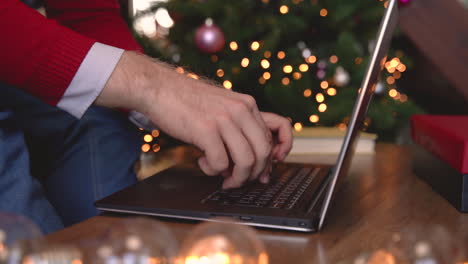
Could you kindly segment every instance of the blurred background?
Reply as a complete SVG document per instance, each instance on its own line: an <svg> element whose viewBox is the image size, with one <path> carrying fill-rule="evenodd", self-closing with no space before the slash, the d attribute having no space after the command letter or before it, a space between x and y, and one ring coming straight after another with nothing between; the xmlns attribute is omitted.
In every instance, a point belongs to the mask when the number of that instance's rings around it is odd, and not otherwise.
<svg viewBox="0 0 468 264"><path fill-rule="evenodd" d="M174 65L176 71L194 78L205 76L227 89L250 94L256 98L261 110L275 112L292 118L296 130L306 127L319 126L346 128L350 113L361 82L381 17L388 2L384 0L227 0L119 0L122 7L122 14L147 54ZM401 142L408 138L408 121L410 116L417 113L442 114L467 114L468 84L468 0L400 0L400 26L395 35L389 55L365 123L366 132L378 134L378 141ZM27 0L31 6L40 7L41 1Z"/></svg>

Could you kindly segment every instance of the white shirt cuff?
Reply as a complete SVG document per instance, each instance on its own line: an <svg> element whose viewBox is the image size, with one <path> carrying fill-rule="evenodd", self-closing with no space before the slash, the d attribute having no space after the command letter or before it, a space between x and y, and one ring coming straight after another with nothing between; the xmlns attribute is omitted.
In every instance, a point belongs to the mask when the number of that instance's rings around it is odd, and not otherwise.
<svg viewBox="0 0 468 264"><path fill-rule="evenodd" d="M96 99L101 92L121 57L124 51L124 50L96 42L91 48L80 66L66 91L57 105L60 108L66 111L77 118L81 118L86 111Z"/></svg>

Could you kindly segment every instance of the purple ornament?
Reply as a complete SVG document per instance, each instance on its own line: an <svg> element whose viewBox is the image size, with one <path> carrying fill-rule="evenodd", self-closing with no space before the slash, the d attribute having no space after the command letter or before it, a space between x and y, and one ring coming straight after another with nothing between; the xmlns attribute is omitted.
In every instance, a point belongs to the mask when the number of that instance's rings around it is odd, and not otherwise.
<svg viewBox="0 0 468 264"><path fill-rule="evenodd" d="M213 24L209 25L204 24L197 29L195 33L195 43L198 49L202 52L212 54L220 51L224 48L225 40L224 34L219 27Z"/></svg>
<svg viewBox="0 0 468 264"><path fill-rule="evenodd" d="M413 1L409 0L399 0L400 5L404 6L408 5Z"/></svg>

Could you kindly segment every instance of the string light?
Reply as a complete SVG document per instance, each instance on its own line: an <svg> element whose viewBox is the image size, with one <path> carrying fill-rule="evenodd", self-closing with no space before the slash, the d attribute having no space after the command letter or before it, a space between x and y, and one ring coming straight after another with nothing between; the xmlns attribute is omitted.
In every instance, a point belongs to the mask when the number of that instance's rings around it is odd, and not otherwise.
<svg viewBox="0 0 468 264"><path fill-rule="evenodd" d="M312 93L311 89L305 89L303 93L304 97L309 98L312 94Z"/></svg>
<svg viewBox="0 0 468 264"><path fill-rule="evenodd" d="M231 49L231 50L236 51L238 49L238 45L237 42L233 41L231 41L229 45Z"/></svg>
<svg viewBox="0 0 468 264"><path fill-rule="evenodd" d="M334 88L330 88L327 90L327 94L330 96L335 96L337 94L337 90Z"/></svg>
<svg viewBox="0 0 468 264"><path fill-rule="evenodd" d="M264 57L268 59L269 58L270 58L272 54L271 53L270 51L265 51L264 53Z"/></svg>
<svg viewBox="0 0 468 264"><path fill-rule="evenodd" d="M289 7L285 5L281 5L283 6L280 6L279 10L281 14L287 14L289 11Z"/></svg>
<svg viewBox="0 0 468 264"><path fill-rule="evenodd" d="M223 82L223 86L227 89L232 89L232 82L228 81L230 80L226 80Z"/></svg>
<svg viewBox="0 0 468 264"><path fill-rule="evenodd" d="M323 94L321 93L317 93L316 96L316 100L319 104L320 103L324 102L325 99Z"/></svg>
<svg viewBox="0 0 468 264"><path fill-rule="evenodd" d="M387 82L389 85L393 85L395 82L395 78L391 76L387 77Z"/></svg>
<svg viewBox="0 0 468 264"><path fill-rule="evenodd" d="M355 58L355 64L358 65L362 64L363 60L364 59L360 57L356 57L358 58Z"/></svg>
<svg viewBox="0 0 468 264"><path fill-rule="evenodd" d="M145 142L149 143L153 141L153 136L149 134L146 134L143 139Z"/></svg>
<svg viewBox="0 0 468 264"><path fill-rule="evenodd" d="M224 70L220 69L218 69L216 73L219 78L220 76L220 78L224 76Z"/></svg>
<svg viewBox="0 0 468 264"><path fill-rule="evenodd" d="M293 78L296 80L297 80L301 79L302 75L302 74L298 72L294 72L293 74Z"/></svg>
<svg viewBox="0 0 468 264"><path fill-rule="evenodd" d="M266 80L269 80L271 78L271 74L268 72L264 72L262 77Z"/></svg>
<svg viewBox="0 0 468 264"><path fill-rule="evenodd" d="M159 152L161 148L159 144L154 144L152 147L153 152Z"/></svg>
<svg viewBox="0 0 468 264"><path fill-rule="evenodd" d="M391 89L388 93L390 97L394 98L395 97L398 95L398 91L397 93L396 89Z"/></svg>
<svg viewBox="0 0 468 264"><path fill-rule="evenodd" d="M284 51L279 51L277 54L277 58L282 60L283 59L287 56L286 55Z"/></svg>
<svg viewBox="0 0 468 264"><path fill-rule="evenodd" d="M319 105L318 110L320 112L325 112L327 109L327 105L323 103Z"/></svg>
<svg viewBox="0 0 468 264"><path fill-rule="evenodd" d="M302 64L299 66L299 70L302 72L307 72L309 70L309 66L306 64Z"/></svg>
<svg viewBox="0 0 468 264"><path fill-rule="evenodd" d="M193 73L188 73L187 76L193 79L194 79L198 80L199 78L199 76Z"/></svg>
<svg viewBox="0 0 468 264"><path fill-rule="evenodd" d="M251 61L247 58L243 58L241 62L241 66L245 68L248 67L248 66L250 62Z"/></svg>
<svg viewBox="0 0 468 264"><path fill-rule="evenodd" d="M251 43L251 50L253 51L257 51L260 47L260 43L257 41L255 41Z"/></svg>
<svg viewBox="0 0 468 264"><path fill-rule="evenodd" d="M395 79L400 79L401 77L402 76L400 71L398 71L394 73L393 76Z"/></svg>
<svg viewBox="0 0 468 264"><path fill-rule="evenodd" d="M339 61L338 57L336 55L332 55L329 60L331 62L329 63L335 64Z"/></svg>
<svg viewBox="0 0 468 264"><path fill-rule="evenodd" d="M313 64L317 62L317 57L313 55L311 56L310 56L306 58L306 62L310 64Z"/></svg>
<svg viewBox="0 0 468 264"><path fill-rule="evenodd" d="M264 59L262 61L261 59L261 64L262 68L267 69L270 67L270 62L268 60Z"/></svg>
<svg viewBox="0 0 468 264"><path fill-rule="evenodd" d="M282 78L282 84L285 85L285 86L290 84L290 79L286 77Z"/></svg>
<svg viewBox="0 0 468 264"><path fill-rule="evenodd" d="M322 89L327 89L329 87L329 83L326 81L322 81L320 85Z"/></svg>
<svg viewBox="0 0 468 264"><path fill-rule="evenodd" d="M143 144L141 148L142 152L148 152L151 148L152 147L148 144Z"/></svg>
<svg viewBox="0 0 468 264"><path fill-rule="evenodd" d="M217 55L211 55L210 59L211 59L212 62L217 62L219 59Z"/></svg>
<svg viewBox="0 0 468 264"><path fill-rule="evenodd" d="M160 133L159 130L152 130L151 135L155 138L159 137Z"/></svg>
<svg viewBox="0 0 468 264"><path fill-rule="evenodd" d="M290 74L288 73L291 73L293 71L293 67L290 65L285 65L283 68L284 73Z"/></svg>
<svg viewBox="0 0 468 264"><path fill-rule="evenodd" d="M298 122L294 124L294 127L295 131L299 131L298 132L302 130L303 127L301 123L299 122Z"/></svg>
<svg viewBox="0 0 468 264"><path fill-rule="evenodd" d="M262 77L259 78L259 83L263 85L266 83L266 79Z"/></svg>
<svg viewBox="0 0 468 264"><path fill-rule="evenodd" d="M177 67L175 71L178 73L182 74L185 73L184 69L181 67Z"/></svg>
<svg viewBox="0 0 468 264"><path fill-rule="evenodd" d="M317 123L319 120L319 116L317 115L311 115L309 118L310 122L313 123Z"/></svg>
<svg viewBox="0 0 468 264"><path fill-rule="evenodd" d="M320 16L325 17L328 15L328 10L324 8L320 10Z"/></svg>
<svg viewBox="0 0 468 264"><path fill-rule="evenodd" d="M406 67L404 64L401 64L397 66L397 70L400 72L405 72L407 68Z"/></svg>

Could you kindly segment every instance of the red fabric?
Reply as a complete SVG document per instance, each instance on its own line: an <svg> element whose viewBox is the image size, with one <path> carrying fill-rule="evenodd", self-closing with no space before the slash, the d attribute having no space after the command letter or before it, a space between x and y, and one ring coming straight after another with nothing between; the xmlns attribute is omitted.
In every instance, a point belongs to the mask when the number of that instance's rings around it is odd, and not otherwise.
<svg viewBox="0 0 468 264"><path fill-rule="evenodd" d="M411 132L413 140L419 145L440 158L462 173L467 174L468 172L468 116L454 116L432 115L414 115L411 119Z"/></svg>
<svg viewBox="0 0 468 264"><path fill-rule="evenodd" d="M48 19L44 17L17 0L1 0L0 7L0 31L3 37L0 43L0 82L6 83L25 90L52 105L56 105L64 93L89 50L96 41L129 50L141 50L131 35L119 12L119 6L116 0L46 0Z"/></svg>

